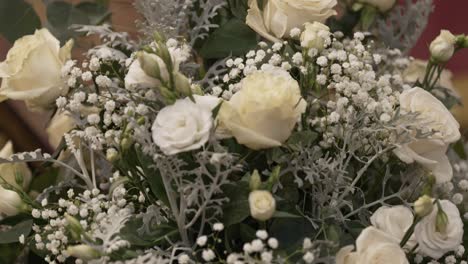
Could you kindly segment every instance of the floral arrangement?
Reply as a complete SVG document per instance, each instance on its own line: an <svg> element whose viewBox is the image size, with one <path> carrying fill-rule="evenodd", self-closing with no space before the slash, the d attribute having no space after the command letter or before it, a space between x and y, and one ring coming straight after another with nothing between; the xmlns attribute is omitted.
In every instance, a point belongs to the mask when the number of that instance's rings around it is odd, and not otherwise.
<svg viewBox="0 0 468 264"><path fill-rule="evenodd" d="M429 45L431 56L426 62L413 59L406 54L425 27L433 1L360 0L356 1L314 0L181 0L173 1L139 0L134 4L145 19L138 23L143 35L137 43L124 33L114 32L110 26L73 25L77 32L99 36L101 44L90 50L81 61L71 59L72 40L63 46L46 28L17 40L0 67L2 99L24 100L31 110L53 112L47 131L56 151L49 154L40 150L14 154L12 143L6 144L0 152L0 182L1 244L12 244L22 259L38 257L49 263L230 263L330 263L345 264L466 263L464 228L468 189L468 163L458 123L449 110L460 101L445 66L458 50L468 47L468 38L445 30ZM39 164L32 172L27 163Z"/></svg>

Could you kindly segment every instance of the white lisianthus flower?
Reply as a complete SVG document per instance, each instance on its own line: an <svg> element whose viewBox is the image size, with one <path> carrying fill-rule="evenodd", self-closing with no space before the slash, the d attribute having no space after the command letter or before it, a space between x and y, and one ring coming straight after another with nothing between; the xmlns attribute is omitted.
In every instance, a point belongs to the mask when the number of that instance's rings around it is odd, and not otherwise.
<svg viewBox="0 0 468 264"><path fill-rule="evenodd" d="M141 88L146 88L157 87L161 85L161 81L169 81L169 73L167 69L166 65L162 59L155 54L144 52L139 52L136 59L132 63L129 68L129 70L124 80L126 89ZM152 71L154 73L147 74Z"/></svg>
<svg viewBox="0 0 468 264"><path fill-rule="evenodd" d="M412 212L409 208L399 205L401 206L392 206L394 207L383 206L376 210L370 219L372 225L382 231L400 241L402 240L406 232L411 226L413 223L414 217ZM407 243L405 247L412 249L416 244L414 234Z"/></svg>
<svg viewBox="0 0 468 264"><path fill-rule="evenodd" d="M68 87L62 78L61 70L66 61L70 59L73 40L68 41L61 49L58 40L46 29L37 30L33 35L27 35L17 40L9 51L6 60L0 64L0 78L3 78L0 90L0 96L3 100L7 99L24 100L31 109L40 109L50 107L60 95L64 94L68 91Z"/></svg>
<svg viewBox="0 0 468 264"><path fill-rule="evenodd" d="M443 231L439 232L437 230L437 217L439 209L436 205L431 213L425 217L416 225L415 230L416 239L419 244L419 253L430 257L434 259L438 259L448 252L456 250L461 243L462 243L464 230L462 220L457 206L448 200L439 200L441 207L447 216L448 221Z"/></svg>
<svg viewBox="0 0 468 264"><path fill-rule="evenodd" d="M19 214L22 209L24 205L24 204L21 198L17 192L5 189L4 188L0 186L0 215L13 216Z"/></svg>
<svg viewBox="0 0 468 264"><path fill-rule="evenodd" d="M194 95L195 103L188 98L178 100L172 105L167 106L160 111L157 116L152 127L152 136L155 143L166 155L173 155L179 153L197 149L203 146L208 140L213 123L212 111L220 102L219 98L211 96L202 96Z"/></svg>
<svg viewBox="0 0 468 264"><path fill-rule="evenodd" d="M376 8L381 12L384 13L391 9L395 4L396 2L396 0L359 0L359 2L363 3L368 4Z"/></svg>
<svg viewBox="0 0 468 264"><path fill-rule="evenodd" d="M453 176L453 170L449 160L446 154L449 145L438 139L420 139L422 140L417 140L399 147L393 151L398 158L404 162L409 164L416 162L433 173L437 183L443 183L451 180Z"/></svg>
<svg viewBox="0 0 468 264"><path fill-rule="evenodd" d="M71 116L70 117L68 112L60 112L55 115L50 122L50 123L46 129L46 130L48 137L49 143L50 143L52 147L57 148L59 145L65 133L67 133L71 131L76 125L74 120Z"/></svg>
<svg viewBox="0 0 468 264"><path fill-rule="evenodd" d="M249 7L248 14L246 18L246 24L263 37L271 41L277 42L284 38L289 38L291 30L295 28L303 28L303 25L307 22L313 22L315 21L323 23L329 17L337 14L333 8L337 5L337 0L271 0L263 1L264 3L263 11L259 8L257 0L249 0Z"/></svg>
<svg viewBox="0 0 468 264"><path fill-rule="evenodd" d="M32 174L29 168L26 163L4 163L0 165L0 175L7 183L19 188L27 189L32 179ZM4 159L8 159L11 155L15 154L12 142L8 141L0 151L0 158ZM16 181L16 175L21 176L22 180L22 185L20 186Z"/></svg>
<svg viewBox="0 0 468 264"><path fill-rule="evenodd" d="M404 251L400 248L398 240L372 226L363 230L356 241L356 251L352 252L354 246L347 246L342 248L337 254L335 260L337 264L390 264L388 263L397 264L409 264L409 262Z"/></svg>
<svg viewBox="0 0 468 264"><path fill-rule="evenodd" d="M236 138L239 143L256 150L269 148L279 146L288 139L291 134L293 129L306 108L306 102L301 96L299 85L286 71L279 69L254 73L243 79L241 85L241 90L232 96L231 100L223 103L218 117L222 128L228 130Z"/></svg>
<svg viewBox="0 0 468 264"><path fill-rule="evenodd" d="M441 30L440 35L434 39L431 43L429 48L432 58L440 62L447 62L453 55L455 51L456 38L450 31L446 30Z"/></svg>
<svg viewBox="0 0 468 264"><path fill-rule="evenodd" d="M272 217L276 209L276 202L270 191L256 190L250 193L248 198L249 202L250 212L252 217L260 221L266 221Z"/></svg>
<svg viewBox="0 0 468 264"><path fill-rule="evenodd" d="M400 96L400 107L403 112L412 113L417 113L422 127L432 129L435 133L431 138L418 140L400 146L393 151L403 162L408 163L417 162L428 169L432 171L438 183L442 183L451 179L453 174L451 165L446 155L446 152L449 144L455 142L460 139L459 124L445 106L436 98L428 92L420 88L416 87L405 91Z"/></svg>
<svg viewBox="0 0 468 264"><path fill-rule="evenodd" d="M330 31L329 27L319 22L314 22L312 23L305 23L305 29L301 35L301 46L305 48L310 48L308 49L315 48L318 52L322 51L325 47L327 38L330 36Z"/></svg>

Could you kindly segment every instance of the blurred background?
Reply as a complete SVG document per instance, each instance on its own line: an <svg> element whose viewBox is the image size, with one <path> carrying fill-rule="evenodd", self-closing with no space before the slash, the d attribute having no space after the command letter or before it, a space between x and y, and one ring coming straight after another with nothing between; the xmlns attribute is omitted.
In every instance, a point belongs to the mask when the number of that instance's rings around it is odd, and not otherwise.
<svg viewBox="0 0 468 264"><path fill-rule="evenodd" d="M47 26L53 34L63 41L71 37L77 37L74 52L74 58L78 57L95 44L95 40L86 37L70 35L67 29L70 24L98 24L106 21L112 24L116 30L128 32L132 37L137 38L138 34L135 22L139 17L133 6L134 0L64 0L60 1L48 0L0 0L0 61L3 61L14 40L22 35L32 33L30 28ZM34 113L27 110L22 102L13 101L9 100L0 104L0 146L8 139L14 140L17 151L24 151L39 148L50 149L45 129L51 113ZM428 26L411 54L414 57L427 60L429 56L428 45L438 35L441 29L447 29L456 34L468 34L467 12L468 8L468 0L435 0L435 9L430 18ZM468 105L468 48L457 53L448 66L453 73L453 79L454 85L462 97L464 105ZM454 108L454 113L462 126L462 132L468 131L468 108L461 106Z"/></svg>

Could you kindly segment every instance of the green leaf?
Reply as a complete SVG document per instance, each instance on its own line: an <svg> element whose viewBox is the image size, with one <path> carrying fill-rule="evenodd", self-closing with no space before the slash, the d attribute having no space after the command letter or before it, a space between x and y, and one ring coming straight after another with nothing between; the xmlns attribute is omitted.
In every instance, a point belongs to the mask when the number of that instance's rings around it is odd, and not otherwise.
<svg viewBox="0 0 468 264"><path fill-rule="evenodd" d="M311 224L307 219L301 218L278 218L273 220L269 230L270 236L278 239L280 247L284 249L293 248L303 242L304 238L309 237L313 237L314 230Z"/></svg>
<svg viewBox="0 0 468 264"><path fill-rule="evenodd" d="M0 0L0 34L4 36L8 41L13 42L24 35L28 35L34 33L35 29L41 28L41 23L39 18L31 5L22 0Z"/></svg>
<svg viewBox="0 0 468 264"><path fill-rule="evenodd" d="M247 15L248 5L247 1L243 0L228 0L229 8L232 14L237 18L243 21L244 21Z"/></svg>
<svg viewBox="0 0 468 264"><path fill-rule="evenodd" d="M28 236L30 233L32 228L33 220L27 220L17 224L10 229L6 231L2 232L0 232L0 244L6 244L18 242L21 235Z"/></svg>
<svg viewBox="0 0 468 264"><path fill-rule="evenodd" d="M296 151L298 151L305 147L312 145L312 143L314 143L318 136L318 134L312 131L299 131L301 132L296 132L292 134L288 140L287 139L286 146Z"/></svg>
<svg viewBox="0 0 468 264"><path fill-rule="evenodd" d="M137 156L142 169L145 175L150 186L151 191L155 196L157 198L167 205L169 205L169 201L167 195L162 178L160 172L152 168L153 162L149 157L145 155L140 151L136 149Z"/></svg>
<svg viewBox="0 0 468 264"><path fill-rule="evenodd" d="M164 242L166 237L172 237L178 235L178 231L176 227L168 224L164 224L158 225L153 226L150 234L138 232L138 229L143 225L142 218L133 218L127 222L120 232L120 236L125 240L129 241L133 246L139 246L150 247Z"/></svg>
<svg viewBox="0 0 468 264"><path fill-rule="evenodd" d="M463 139L460 139L460 140L453 144L452 149L453 147L453 149L461 159L466 160L467 160L467 154L465 150L464 143Z"/></svg>
<svg viewBox="0 0 468 264"><path fill-rule="evenodd" d="M230 184L223 186L223 191L225 195L229 198L229 202L223 206L223 222L225 226L233 225L241 222L245 219L250 215L250 210L248 201L249 191L249 185L246 181L241 181L234 184Z"/></svg>
<svg viewBox="0 0 468 264"><path fill-rule="evenodd" d="M297 215L287 212L280 211L276 211L273 216L273 218L301 218L301 216Z"/></svg>
<svg viewBox="0 0 468 264"><path fill-rule="evenodd" d="M242 21L240 19L234 18L225 23L211 34L203 45L200 51L201 56L206 59L219 58L223 58L231 55L234 56L239 56L254 48L257 44L257 34Z"/></svg>
<svg viewBox="0 0 468 264"><path fill-rule="evenodd" d="M106 7L105 5L91 2L83 2L76 5L75 8L81 11L87 15L90 23L92 25L98 25L102 23L110 17L111 13Z"/></svg>
<svg viewBox="0 0 468 264"><path fill-rule="evenodd" d="M364 30L369 30L370 28L374 23L377 17L378 11L375 7L368 5L366 5L362 10L361 16L361 20L362 26Z"/></svg>
<svg viewBox="0 0 468 264"><path fill-rule="evenodd" d="M47 17L49 25L48 26L55 36L63 42L75 36L75 33L69 27L75 24L85 24L96 25L102 23L109 17L110 13L104 5L98 3L88 2L83 2L76 5L73 5L69 3L60 1L54 1L47 5Z"/></svg>

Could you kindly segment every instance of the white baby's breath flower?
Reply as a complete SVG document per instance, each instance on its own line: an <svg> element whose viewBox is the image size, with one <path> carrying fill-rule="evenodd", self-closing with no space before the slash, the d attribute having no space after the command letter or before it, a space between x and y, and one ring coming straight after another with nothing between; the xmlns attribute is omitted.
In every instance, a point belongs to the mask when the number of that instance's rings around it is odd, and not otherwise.
<svg viewBox="0 0 468 264"><path fill-rule="evenodd" d="M207 236L201 236L197 238L196 242L198 246L202 247L206 245L208 239Z"/></svg>

